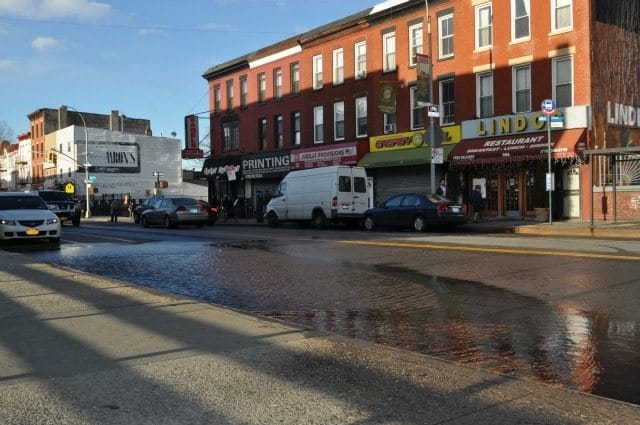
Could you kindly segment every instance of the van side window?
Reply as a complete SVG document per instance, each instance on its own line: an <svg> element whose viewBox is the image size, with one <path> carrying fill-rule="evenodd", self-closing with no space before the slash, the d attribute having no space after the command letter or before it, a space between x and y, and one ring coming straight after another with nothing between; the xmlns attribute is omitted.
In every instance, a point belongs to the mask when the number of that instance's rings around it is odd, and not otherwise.
<svg viewBox="0 0 640 425"><path fill-rule="evenodd" d="M286 182L281 182L281 183L278 188L278 195L283 195L286 193L287 189L287 182L285 181Z"/></svg>
<svg viewBox="0 0 640 425"><path fill-rule="evenodd" d="M366 193L367 191L365 178L361 177L354 177L354 191L358 193Z"/></svg>
<svg viewBox="0 0 640 425"><path fill-rule="evenodd" d="M342 192L351 192L351 177L349 176L339 176L339 191Z"/></svg>

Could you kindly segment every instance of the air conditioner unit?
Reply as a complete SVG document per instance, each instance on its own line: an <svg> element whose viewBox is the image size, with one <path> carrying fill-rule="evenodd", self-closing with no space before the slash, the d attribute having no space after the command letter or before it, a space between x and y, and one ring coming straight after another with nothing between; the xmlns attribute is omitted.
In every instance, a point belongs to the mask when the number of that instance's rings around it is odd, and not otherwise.
<svg viewBox="0 0 640 425"><path fill-rule="evenodd" d="M396 125L394 124L386 124L385 127L385 133L394 133L396 130Z"/></svg>
<svg viewBox="0 0 640 425"><path fill-rule="evenodd" d="M357 73L357 77L358 79L362 79L366 78L366 71L361 71Z"/></svg>

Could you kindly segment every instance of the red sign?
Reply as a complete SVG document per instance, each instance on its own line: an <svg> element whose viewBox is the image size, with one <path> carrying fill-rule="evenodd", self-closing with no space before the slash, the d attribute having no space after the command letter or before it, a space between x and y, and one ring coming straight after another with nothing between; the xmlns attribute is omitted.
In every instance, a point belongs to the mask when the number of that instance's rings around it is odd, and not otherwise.
<svg viewBox="0 0 640 425"><path fill-rule="evenodd" d="M185 140L186 150L199 150L199 126L198 117L195 115L190 115L185 117Z"/></svg>
<svg viewBox="0 0 640 425"><path fill-rule="evenodd" d="M358 161L364 154L366 142L351 142L338 144L328 147L310 148L294 150L291 153L291 159L290 166L291 170L305 169L336 165L356 165Z"/></svg>

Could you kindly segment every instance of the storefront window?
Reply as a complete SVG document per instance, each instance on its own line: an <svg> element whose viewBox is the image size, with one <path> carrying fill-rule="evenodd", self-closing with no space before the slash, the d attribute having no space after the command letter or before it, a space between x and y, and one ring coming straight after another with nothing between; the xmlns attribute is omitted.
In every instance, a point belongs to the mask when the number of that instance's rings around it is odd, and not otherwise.
<svg viewBox="0 0 640 425"><path fill-rule="evenodd" d="M499 195L498 186L498 176L495 172L491 174L487 175L486 180L487 187L486 188L486 203L485 207L486 211L496 213L498 212L498 193Z"/></svg>

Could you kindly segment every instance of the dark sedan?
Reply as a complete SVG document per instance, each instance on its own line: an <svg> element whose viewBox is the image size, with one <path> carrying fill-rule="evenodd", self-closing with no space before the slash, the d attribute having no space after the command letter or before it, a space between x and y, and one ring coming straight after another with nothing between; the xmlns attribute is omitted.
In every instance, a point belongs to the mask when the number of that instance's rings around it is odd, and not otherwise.
<svg viewBox="0 0 640 425"><path fill-rule="evenodd" d="M184 224L201 227L208 223L209 217L208 212L194 198L182 197L164 197L156 200L154 204L140 214L140 222L145 227L152 225L163 225L168 228L172 228Z"/></svg>
<svg viewBox="0 0 640 425"><path fill-rule="evenodd" d="M444 197L433 194L426 194L406 193L392 196L379 206L365 211L363 221L365 229L373 230L379 227L400 228L408 228L418 232L423 232L429 227L435 226L453 227L466 223L468 218L462 206Z"/></svg>

